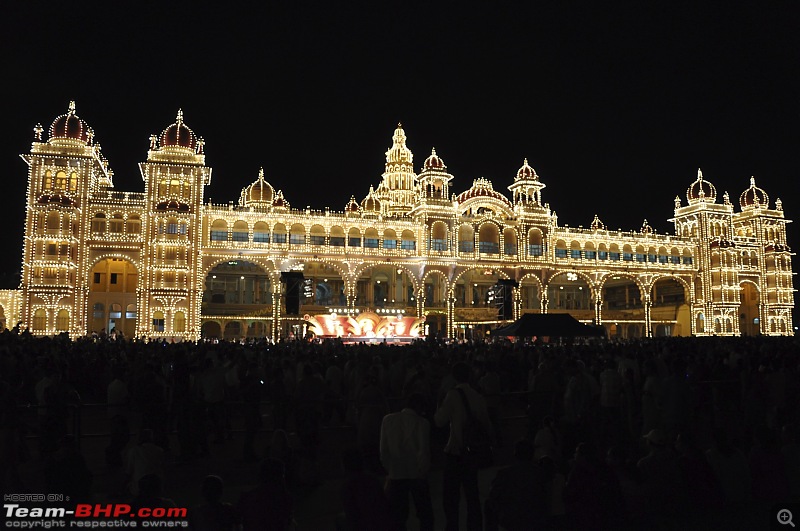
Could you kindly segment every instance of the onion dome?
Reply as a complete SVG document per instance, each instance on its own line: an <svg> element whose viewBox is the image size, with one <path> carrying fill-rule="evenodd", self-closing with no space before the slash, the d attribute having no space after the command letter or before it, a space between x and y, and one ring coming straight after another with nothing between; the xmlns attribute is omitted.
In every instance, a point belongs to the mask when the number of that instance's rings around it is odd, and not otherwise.
<svg viewBox="0 0 800 531"><path fill-rule="evenodd" d="M364 213L379 213L381 204L372 186L370 186L369 192L361 204L361 208Z"/></svg>
<svg viewBox="0 0 800 531"><path fill-rule="evenodd" d="M242 196L241 203L245 206L253 205L264 206L272 205L273 200L275 197L275 192L273 188L269 183L265 181L263 168L260 168L257 180L242 190Z"/></svg>
<svg viewBox="0 0 800 531"><path fill-rule="evenodd" d="M179 110L177 115L176 122L166 128L160 135L160 145L162 148L171 147L176 147L190 149L194 151L197 145L197 138L192 130L187 127L184 123L182 110Z"/></svg>
<svg viewBox="0 0 800 531"><path fill-rule="evenodd" d="M687 199L690 204L695 204L702 201L713 203L716 199L716 189L712 183L703 179L702 171L698 168L698 175L696 180L691 184L687 190Z"/></svg>
<svg viewBox="0 0 800 531"><path fill-rule="evenodd" d="M424 171L432 170L436 170L443 171L447 168L443 161L436 153L435 148L432 148L431 154L424 162L423 167Z"/></svg>
<svg viewBox="0 0 800 531"><path fill-rule="evenodd" d="M740 205L743 210L748 208L759 207L768 208L769 204L769 198L766 192L762 189L756 186L754 177L750 177L750 187L741 194L739 199Z"/></svg>
<svg viewBox="0 0 800 531"><path fill-rule="evenodd" d="M599 218L597 214L595 214L594 218L591 223L590 225L590 229L595 231L600 230L605 230L605 225Z"/></svg>
<svg viewBox="0 0 800 531"><path fill-rule="evenodd" d="M468 200L479 197L483 197L498 200L510 206L511 206L509 199L499 192L494 190L491 182L484 178L474 179L473 186L469 189L456 196L456 201L459 203L463 203Z"/></svg>
<svg viewBox="0 0 800 531"><path fill-rule="evenodd" d="M91 128L81 119L75 113L75 101L70 101L67 113L59 116L51 123L49 130L49 139L64 139L77 140L84 143L91 143L93 132Z"/></svg>
<svg viewBox="0 0 800 531"><path fill-rule="evenodd" d="M345 213L358 213L360 209L358 202L356 201L354 196L351 196L351 197L348 203L345 207Z"/></svg>
<svg viewBox="0 0 800 531"><path fill-rule="evenodd" d="M158 203L155 208L158 211L173 211L182 213L191 211L188 204L174 200L169 200Z"/></svg>
<svg viewBox="0 0 800 531"><path fill-rule="evenodd" d="M538 180L538 176L535 171L528 163L527 157L525 158L522 167L518 171L515 178L515 181L532 179L533 180Z"/></svg>
<svg viewBox="0 0 800 531"><path fill-rule="evenodd" d="M53 194L43 194L36 200L40 204L52 204L70 207L75 205L75 201L66 195L58 193Z"/></svg>
<svg viewBox="0 0 800 531"><path fill-rule="evenodd" d="M643 224L640 230L641 234L651 234L654 232L652 228L646 219L644 219Z"/></svg>

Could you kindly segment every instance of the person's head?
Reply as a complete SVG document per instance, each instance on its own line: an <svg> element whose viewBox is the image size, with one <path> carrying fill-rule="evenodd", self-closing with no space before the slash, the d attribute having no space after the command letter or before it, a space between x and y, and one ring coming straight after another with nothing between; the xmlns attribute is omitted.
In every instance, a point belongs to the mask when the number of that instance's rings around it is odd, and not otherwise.
<svg viewBox="0 0 800 531"><path fill-rule="evenodd" d="M220 476L212 475L208 475L203 480L201 490L204 499L209 503L218 502L221 500L223 492L223 481Z"/></svg>
<svg viewBox="0 0 800 531"><path fill-rule="evenodd" d="M586 442L582 442L577 445L576 449L575 454L576 461L582 461L594 464L598 462L597 451L596 447L592 443Z"/></svg>
<svg viewBox="0 0 800 531"><path fill-rule="evenodd" d="M453 378L455 379L457 383L465 383L469 382L471 370L470 366L464 362L458 362L453 365L451 370Z"/></svg>
<svg viewBox="0 0 800 531"><path fill-rule="evenodd" d="M534 456L535 451L535 447L532 441L524 437L515 444L515 448L514 455L517 460L528 462L532 461Z"/></svg>
<svg viewBox="0 0 800 531"><path fill-rule="evenodd" d="M421 415L425 411L427 403L425 396L420 393L414 393L409 396L407 403L407 407L412 410Z"/></svg>

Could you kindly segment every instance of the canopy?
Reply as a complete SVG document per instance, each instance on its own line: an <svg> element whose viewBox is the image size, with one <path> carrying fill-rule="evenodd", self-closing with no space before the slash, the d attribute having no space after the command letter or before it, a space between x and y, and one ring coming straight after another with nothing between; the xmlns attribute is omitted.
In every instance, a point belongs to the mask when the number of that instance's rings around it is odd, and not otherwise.
<svg viewBox="0 0 800 531"><path fill-rule="evenodd" d="M583 324L569 314L562 313L546 314L534 314L530 313L523 316L512 324L490 331L491 336L513 336L522 337L539 336L562 337L605 337L605 330L601 327Z"/></svg>

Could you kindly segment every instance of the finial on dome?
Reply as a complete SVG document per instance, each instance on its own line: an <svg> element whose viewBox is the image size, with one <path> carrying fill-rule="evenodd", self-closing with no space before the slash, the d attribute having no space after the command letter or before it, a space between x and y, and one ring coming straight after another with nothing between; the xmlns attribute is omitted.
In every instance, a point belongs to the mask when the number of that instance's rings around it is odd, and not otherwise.
<svg viewBox="0 0 800 531"><path fill-rule="evenodd" d="M402 123L399 121L398 120L397 128L402 128Z"/></svg>
<svg viewBox="0 0 800 531"><path fill-rule="evenodd" d="M782 200L779 198L777 198L775 202L775 206L776 210L781 211L783 210L782 205Z"/></svg>
<svg viewBox="0 0 800 531"><path fill-rule="evenodd" d="M525 156L523 164L526 165L528 165L528 160Z"/></svg>
<svg viewBox="0 0 800 531"><path fill-rule="evenodd" d="M260 167L258 175L258 180L263 181L264 179L264 172L263 167Z"/></svg>
<svg viewBox="0 0 800 531"><path fill-rule="evenodd" d="M435 147L432 147L431 155L434 156L438 155L436 153Z"/></svg>
<svg viewBox="0 0 800 531"><path fill-rule="evenodd" d="M70 101L69 103L68 110L68 114L73 115L75 114L76 110L76 106L75 101Z"/></svg>
<svg viewBox="0 0 800 531"><path fill-rule="evenodd" d="M37 141L41 141L42 139L42 134L44 130L44 129L41 123L37 123L33 128L35 140Z"/></svg>
<svg viewBox="0 0 800 531"><path fill-rule="evenodd" d="M702 171L699 167L698 169L697 175L697 179L701 181L703 180L703 176Z"/></svg>
<svg viewBox="0 0 800 531"><path fill-rule="evenodd" d="M150 150L156 150L157 148L158 143L158 139L157 135L153 134L151 134L149 139L150 141Z"/></svg>
<svg viewBox="0 0 800 531"><path fill-rule="evenodd" d="M199 137L199 138L196 145L196 153L199 154L203 154L204 150L204 139L203 137Z"/></svg>
<svg viewBox="0 0 800 531"><path fill-rule="evenodd" d="M751 176L750 180L750 184L753 188L755 185L755 180L754 176Z"/></svg>
<svg viewBox="0 0 800 531"><path fill-rule="evenodd" d="M731 203L729 194L726 190L723 195L723 203L726 205L730 205Z"/></svg>
<svg viewBox="0 0 800 531"><path fill-rule="evenodd" d="M178 113L177 111L177 116L176 120L179 124L183 123L183 113L182 109L179 108Z"/></svg>

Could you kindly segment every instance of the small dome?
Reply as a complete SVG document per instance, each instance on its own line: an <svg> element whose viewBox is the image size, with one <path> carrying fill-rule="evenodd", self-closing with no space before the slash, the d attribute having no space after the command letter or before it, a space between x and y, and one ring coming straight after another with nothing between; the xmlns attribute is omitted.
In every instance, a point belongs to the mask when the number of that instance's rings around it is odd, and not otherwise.
<svg viewBox="0 0 800 531"><path fill-rule="evenodd" d="M162 148L167 147L180 147L195 150L197 143L197 138L192 130L187 127L183 121L183 113L180 109L177 115L176 122L166 128L160 135L160 145Z"/></svg>
<svg viewBox="0 0 800 531"><path fill-rule="evenodd" d="M501 201L510 207L511 205L510 201L501 193L494 190L491 182L484 178L479 178L474 180L473 185L471 188L457 195L455 199L459 203L463 203L470 199L478 197L483 197L495 199Z"/></svg>
<svg viewBox="0 0 800 531"><path fill-rule="evenodd" d="M364 212L373 213L380 211L380 202L376 195L374 190L372 186L371 186L368 194L362 202L361 207Z"/></svg>
<svg viewBox="0 0 800 531"><path fill-rule="evenodd" d="M528 163L527 157L525 158L522 166L518 171L515 178L515 181L526 179L538 180L538 176L535 171Z"/></svg>
<svg viewBox="0 0 800 531"><path fill-rule="evenodd" d="M431 154L424 162L423 168L425 171L430 170L438 170L443 171L447 168L443 161L436 153L435 147L433 148Z"/></svg>
<svg viewBox="0 0 800 531"><path fill-rule="evenodd" d="M271 205L275 196L275 193L273 188L264 178L263 168L259 170L258 179L243 190L244 205Z"/></svg>
<svg viewBox="0 0 800 531"><path fill-rule="evenodd" d="M744 209L751 208L757 206L768 208L769 204L769 198L766 192L762 189L756 186L754 177L751 177L750 182L750 187L741 194L739 199L741 208Z"/></svg>
<svg viewBox="0 0 800 531"><path fill-rule="evenodd" d="M702 201L713 203L716 199L716 189L712 183L703 179L702 171L698 168L698 177L690 186L687 190L687 199L690 205Z"/></svg>
<svg viewBox="0 0 800 531"><path fill-rule="evenodd" d="M351 196L350 200L348 203L345 207L345 212L348 213L357 213L359 210L359 205L354 196Z"/></svg>
<svg viewBox="0 0 800 531"><path fill-rule="evenodd" d="M651 234L654 232L652 228L646 219L644 219L643 224L640 230L641 234Z"/></svg>
<svg viewBox="0 0 800 531"><path fill-rule="evenodd" d="M93 135L91 128L81 119L75 113L75 102L71 100L67 113L59 116L51 123L49 130L49 139L69 139L78 140L85 143L90 143Z"/></svg>
<svg viewBox="0 0 800 531"><path fill-rule="evenodd" d="M393 145L386 153L386 158L387 172L389 166L394 164L409 165L413 162L413 155L406 145L406 136L401 123L398 124L393 136Z"/></svg>
<svg viewBox="0 0 800 531"><path fill-rule="evenodd" d="M597 214L595 214L594 218L591 223L590 226L591 230L605 230L605 226L604 224L599 218Z"/></svg>

